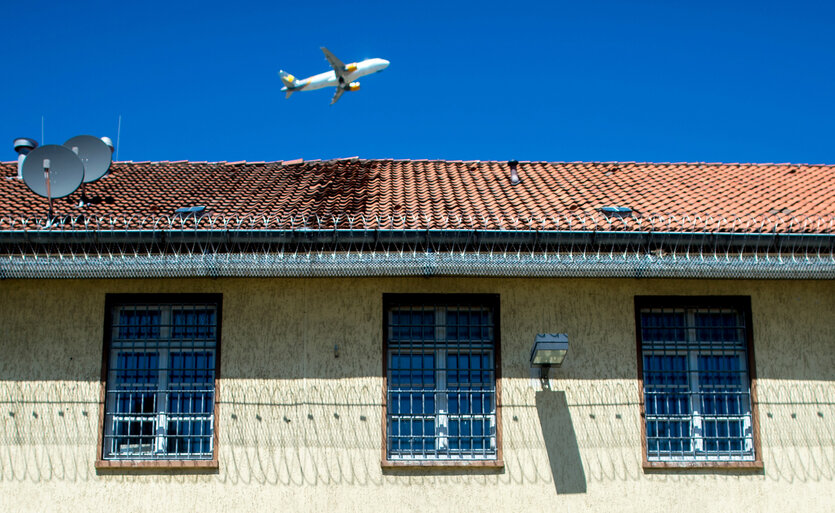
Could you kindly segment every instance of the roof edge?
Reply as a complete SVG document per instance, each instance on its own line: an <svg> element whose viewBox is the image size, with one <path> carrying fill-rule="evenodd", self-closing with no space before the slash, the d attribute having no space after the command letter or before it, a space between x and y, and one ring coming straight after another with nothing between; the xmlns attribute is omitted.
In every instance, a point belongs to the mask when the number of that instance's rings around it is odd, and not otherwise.
<svg viewBox="0 0 835 513"><path fill-rule="evenodd" d="M238 160L234 161L215 161L182 159L172 160L151 160L135 161L131 160L113 161L113 164L211 164L226 165L269 164L286 165L320 163L324 164L342 161L377 162L423 162L430 163L471 164L475 163L488 164L505 164L515 159L501 160L463 159L421 158L368 158L356 156L336 157L324 159L309 159L299 158L287 160L259 161ZM521 164L536 164L569 165L583 164L588 165L639 165L672 166L693 165L716 166L748 166L781 167L801 166L806 167L835 167L835 163L776 162L706 161L631 161L627 160L615 161L601 161L593 160L579 161L543 160L517 160ZM0 165L17 166L17 160L13 161L0 161Z"/></svg>

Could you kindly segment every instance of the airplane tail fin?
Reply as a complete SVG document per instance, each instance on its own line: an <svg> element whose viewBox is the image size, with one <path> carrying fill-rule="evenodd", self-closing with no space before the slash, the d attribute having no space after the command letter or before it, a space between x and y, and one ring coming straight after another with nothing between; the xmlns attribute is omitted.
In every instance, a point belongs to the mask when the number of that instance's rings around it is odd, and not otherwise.
<svg viewBox="0 0 835 513"><path fill-rule="evenodd" d="M281 69L278 73L281 79L285 86L289 90L297 86L298 80L292 75L282 70ZM288 92L287 98L290 93Z"/></svg>
<svg viewBox="0 0 835 513"><path fill-rule="evenodd" d="M285 97L287 99L289 99L293 93L294 92L296 92L292 89L287 89Z"/></svg>

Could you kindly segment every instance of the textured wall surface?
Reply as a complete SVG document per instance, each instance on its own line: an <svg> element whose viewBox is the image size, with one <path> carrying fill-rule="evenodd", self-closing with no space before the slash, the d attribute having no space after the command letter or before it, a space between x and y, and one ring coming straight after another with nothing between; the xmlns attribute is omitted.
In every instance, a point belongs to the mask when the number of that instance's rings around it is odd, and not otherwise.
<svg viewBox="0 0 835 513"><path fill-rule="evenodd" d="M161 505L173 511L293 510L364 511L662 511L731 509L735 511L830 511L835 503L835 281L816 281L429 279L291 279L0 281L0 508L9 511L159 511ZM219 470L208 472L95 470L105 293L208 292L223 294L219 448ZM504 469L381 469L382 294L387 292L498 293L501 298ZM642 471L633 296L656 294L751 296L764 471L702 470ZM551 371L550 392L532 380L527 357L536 332L567 332L572 346L564 367Z"/></svg>

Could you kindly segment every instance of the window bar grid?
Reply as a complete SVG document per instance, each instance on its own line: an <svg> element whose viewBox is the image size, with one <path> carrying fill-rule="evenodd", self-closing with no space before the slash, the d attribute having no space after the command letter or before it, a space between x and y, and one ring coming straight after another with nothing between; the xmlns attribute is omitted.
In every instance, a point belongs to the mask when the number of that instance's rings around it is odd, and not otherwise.
<svg viewBox="0 0 835 513"><path fill-rule="evenodd" d="M212 459L213 445L215 358L217 339L217 308L215 304L168 304L119 304L112 309L105 412L104 459Z"/></svg>
<svg viewBox="0 0 835 513"><path fill-rule="evenodd" d="M649 459L666 461L687 460L720 461L753 459L752 416L746 333L744 316L734 309L665 309L641 309L641 334L642 338L647 437L647 454Z"/></svg>
<svg viewBox="0 0 835 513"><path fill-rule="evenodd" d="M488 307L466 305L438 306L413 306L394 306L387 312L388 360L388 392L387 453L391 459L414 459L439 460L452 458L486 459L495 457L495 380L492 313Z"/></svg>

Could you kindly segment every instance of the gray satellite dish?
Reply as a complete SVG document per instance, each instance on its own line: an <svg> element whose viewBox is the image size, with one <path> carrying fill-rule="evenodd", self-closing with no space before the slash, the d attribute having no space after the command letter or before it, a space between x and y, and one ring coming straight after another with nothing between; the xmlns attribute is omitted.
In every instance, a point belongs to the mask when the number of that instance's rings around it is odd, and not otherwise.
<svg viewBox="0 0 835 513"><path fill-rule="evenodd" d="M35 193L41 196L51 198L59 198L67 196L79 188L84 178L84 165L77 155L71 150L63 146L55 145L45 145L34 149L27 156L23 163L22 174L25 184ZM48 168L49 182L47 185L44 167Z"/></svg>
<svg viewBox="0 0 835 513"><path fill-rule="evenodd" d="M109 169L111 164L111 150L104 141L96 137L88 135L80 135L71 138L64 143L63 146L75 152L84 165L84 171L83 182L88 183L93 182L103 177Z"/></svg>

